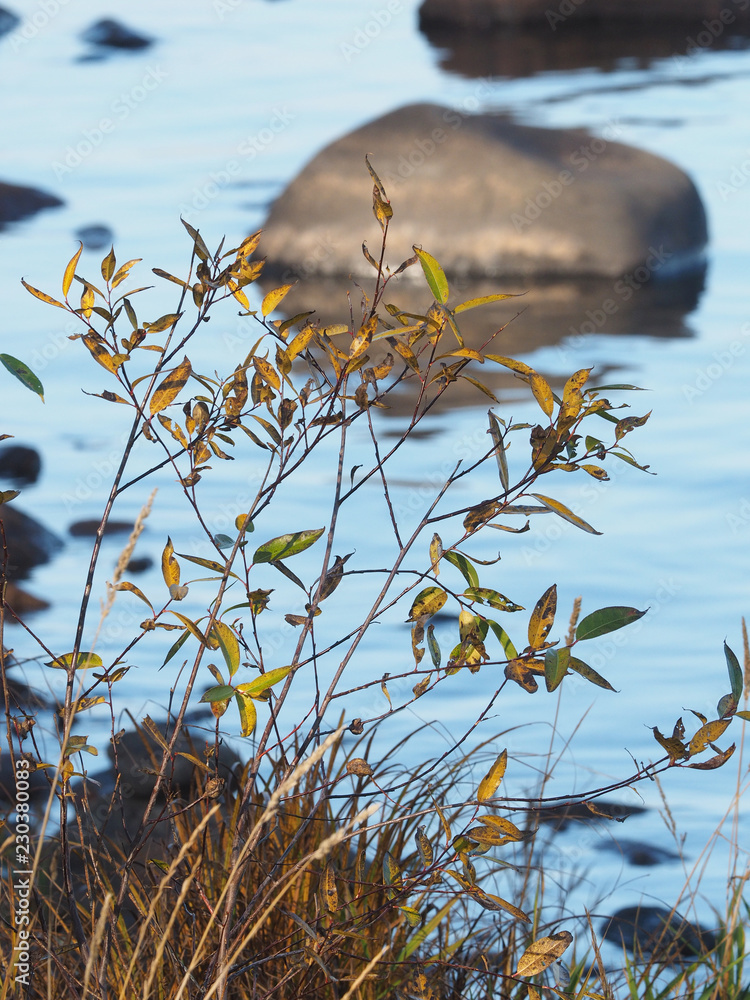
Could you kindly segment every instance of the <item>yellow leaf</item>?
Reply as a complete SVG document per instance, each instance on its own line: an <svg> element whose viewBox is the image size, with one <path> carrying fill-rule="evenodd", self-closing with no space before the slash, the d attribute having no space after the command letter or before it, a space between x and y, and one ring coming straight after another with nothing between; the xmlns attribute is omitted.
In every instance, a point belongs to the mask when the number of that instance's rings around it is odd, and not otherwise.
<svg viewBox="0 0 750 1000"><path fill-rule="evenodd" d="M557 598L556 585L552 585L542 596L537 603L532 613L528 628L528 636L529 646L533 649L538 649L543 646L554 621L556 610L556 602Z"/></svg>
<svg viewBox="0 0 750 1000"><path fill-rule="evenodd" d="M429 549L431 562L431 572L437 577L439 574L439 562L442 557L443 553L442 543L439 535L436 532L433 536Z"/></svg>
<svg viewBox="0 0 750 1000"><path fill-rule="evenodd" d="M29 284L23 279L21 279L23 286L33 295L37 298L46 303L63 309L67 308L64 304L56 300L47 294L35 288Z"/></svg>
<svg viewBox="0 0 750 1000"><path fill-rule="evenodd" d="M255 728L257 721L257 712L254 702L252 698L244 696L242 692L238 691L235 696L238 703L241 725L241 735L246 737L251 735Z"/></svg>
<svg viewBox="0 0 750 1000"><path fill-rule="evenodd" d="M328 862L322 876L321 885L323 900L328 911L332 913L338 909L338 895L335 876L335 870L332 862Z"/></svg>
<svg viewBox="0 0 750 1000"><path fill-rule="evenodd" d="M525 838L523 832L510 821L503 817L491 815L477 816L477 820L485 826L498 832L504 837L514 840L521 840ZM468 836L472 836L469 832Z"/></svg>
<svg viewBox="0 0 750 1000"><path fill-rule="evenodd" d="M279 375L273 367L267 360L255 356L252 360L254 366L259 374L267 384L271 385L274 389L279 390L281 384Z"/></svg>
<svg viewBox="0 0 750 1000"><path fill-rule="evenodd" d="M507 749L505 749L497 758L485 777L480 782L477 793L477 798L479 802L484 802L494 796L503 778L507 765Z"/></svg>
<svg viewBox="0 0 750 1000"><path fill-rule="evenodd" d="M180 569L179 565L174 557L174 552L173 545L169 536L162 554L161 563L163 578L168 588L174 585L179 585L180 581Z"/></svg>
<svg viewBox="0 0 750 1000"><path fill-rule="evenodd" d="M447 593L440 588L433 586L424 589L418 594L413 603L409 612L408 621L416 621L430 617L437 613L443 607L447 600Z"/></svg>
<svg viewBox="0 0 750 1000"><path fill-rule="evenodd" d="M453 312L456 314L487 304L513 297L518 297L519 294L526 294L524 293L506 293L502 294L492 294L468 300L456 306Z"/></svg>
<svg viewBox="0 0 750 1000"><path fill-rule="evenodd" d="M307 325L298 333L294 337L289 343L286 348L287 357L291 361L299 354L306 349L315 334L315 330L312 326Z"/></svg>
<svg viewBox="0 0 750 1000"><path fill-rule="evenodd" d="M128 275L130 270L134 265L142 260L141 258L136 258L128 261L119 268L112 279L111 286L113 289L119 285Z"/></svg>
<svg viewBox="0 0 750 1000"><path fill-rule="evenodd" d="M436 301L445 304L449 296L449 288L447 280L442 268L436 259L431 255L425 251L414 246L413 249L419 259L428 285Z"/></svg>
<svg viewBox="0 0 750 1000"><path fill-rule="evenodd" d="M150 401L150 410L152 417L172 403L187 382L192 370L190 362L186 355L183 360L161 383L156 389Z"/></svg>
<svg viewBox="0 0 750 1000"><path fill-rule="evenodd" d="M731 718L711 721L702 726L695 734L691 740L688 749L689 755L692 756L702 752L710 742L711 744L720 737L731 722Z"/></svg>
<svg viewBox="0 0 750 1000"><path fill-rule="evenodd" d="M75 270L83 249L82 241L78 250L71 259L66 267L63 278L62 285L63 297L67 298L75 274Z"/></svg>
<svg viewBox="0 0 750 1000"><path fill-rule="evenodd" d="M369 347L378 324L378 316L372 316L360 329L351 342L349 356L350 362L355 360L363 355Z"/></svg>
<svg viewBox="0 0 750 1000"><path fill-rule="evenodd" d="M573 936L567 931L560 931L554 934L536 939L519 958L516 972L514 974L528 977L540 974L560 958L573 941Z"/></svg>
<svg viewBox="0 0 750 1000"><path fill-rule="evenodd" d="M535 372L530 374L530 385L533 393L536 399L546 416L551 416L554 406L554 401L551 389L548 383L544 377Z"/></svg>
<svg viewBox="0 0 750 1000"><path fill-rule="evenodd" d="M283 285L269 292L263 299L261 306L261 312L264 318L266 317L276 309L295 283L295 282Z"/></svg>
<svg viewBox="0 0 750 1000"><path fill-rule="evenodd" d="M582 530L595 535L601 535L602 533L594 528L587 522L572 511L559 501L539 494L530 494L559 516Z"/></svg>
<svg viewBox="0 0 750 1000"><path fill-rule="evenodd" d="M114 360L103 341L96 335L88 333L82 336L83 342L95 360L106 369L114 374L119 366Z"/></svg>
<svg viewBox="0 0 750 1000"><path fill-rule="evenodd" d="M101 265L101 272L105 282L109 282L115 271L116 263L116 259L113 247L112 247L109 253L103 258Z"/></svg>
<svg viewBox="0 0 750 1000"><path fill-rule="evenodd" d="M95 293L93 289L90 285L86 284L81 297L80 308L83 316L87 319L91 316L91 314L95 300Z"/></svg>

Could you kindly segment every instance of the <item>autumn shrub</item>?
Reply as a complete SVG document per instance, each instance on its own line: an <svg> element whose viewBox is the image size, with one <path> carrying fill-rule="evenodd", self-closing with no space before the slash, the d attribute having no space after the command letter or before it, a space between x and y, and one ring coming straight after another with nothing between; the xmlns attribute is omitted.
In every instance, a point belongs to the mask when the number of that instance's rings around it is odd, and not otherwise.
<svg viewBox="0 0 750 1000"><path fill-rule="evenodd" d="M437 689L460 699L472 675L491 671L497 682L476 723L488 718L510 684L543 698L574 675L607 690L612 686L585 661L586 642L630 624L646 613L630 607L575 608L557 625L557 590L545 581L530 613L497 588L495 562L478 556L490 536L512 542L543 514L564 519L586 533L596 530L538 483L552 473L607 479L607 461L642 468L625 443L649 416L621 416L607 397L636 387L595 384L590 367L571 374L559 393L530 365L493 352L494 332L479 346L467 346L461 334L462 313L510 297L501 293L452 304L448 281L437 260L423 248L391 271L385 263L392 207L370 163L374 208L383 236L370 290L340 324L324 326L311 312L275 319L291 284L270 289L253 309L248 291L264 272L258 232L231 249L210 250L200 233L185 222L192 253L185 277L152 269L176 296L172 311L146 321L146 289L131 286L138 259L119 265L112 248L94 279L79 273L81 248L64 269L60 299L23 282L35 298L70 315L80 330L72 336L103 381L90 406L120 409L126 440L102 510L76 621L65 649L50 648L41 626L24 625L24 642L59 681L56 758L37 749L32 711L19 711L8 698L9 652L2 651L8 746L20 790L31 772L44 772L49 788L44 818L34 825L23 808L5 822L1 940L4 996L103 998L481 997L563 992L544 972L558 965L573 937L566 927L547 924L537 904L531 848L541 809L584 802L602 816L595 799L674 767L717 767L732 754L716 743L737 715L744 681L737 658L726 648L731 690L688 739L681 720L668 737L654 730L663 753L611 785L578 794L520 799L505 793L504 774L514 766L513 747L486 740L481 754L471 743L474 725L436 758L426 759L419 731L388 741L389 725L417 702L426 708ZM515 422L489 407L484 448L451 469L420 510L402 516L394 503L393 468L417 442L418 427L459 380L499 404L478 372L493 368L511 372L539 404L539 424ZM167 468L192 517L189 540L180 525L163 542L160 589L147 592L127 578L127 563L155 500L148 481ZM161 668L170 699L167 722L143 718L135 726L151 763L139 766L148 792L140 799L126 770L118 685L143 663ZM228 534L213 532L201 485L231 459L259 470L254 495ZM199 338L211 337L231 307L257 322L257 341L221 371L200 370L188 353ZM95 577L107 524L121 498L135 495L144 509L95 611ZM111 720L112 785L97 786L84 763L105 750L85 734L87 716L105 711ZM140 602L145 619L117 650L99 638L114 601ZM394 276L421 273L434 300L425 314L406 313L390 302ZM374 503L388 536L378 537L378 564L368 565L340 539L372 530ZM377 411L396 398L409 401L408 426L394 437L383 434ZM14 356L3 354L2 363L33 392L44 393L39 378ZM326 524L310 523L306 502L315 481L328 502ZM375 625L390 629L388 663L366 646ZM432 619L449 614L455 634L450 648L440 648ZM239 765L226 756L225 737L239 734L245 745ZM193 774L190 791L175 776L187 762ZM20 616L3 600L0 627ZM466 483L486 490L467 503ZM488 493L482 469L496 468ZM408 638L388 622L408 621Z"/></svg>

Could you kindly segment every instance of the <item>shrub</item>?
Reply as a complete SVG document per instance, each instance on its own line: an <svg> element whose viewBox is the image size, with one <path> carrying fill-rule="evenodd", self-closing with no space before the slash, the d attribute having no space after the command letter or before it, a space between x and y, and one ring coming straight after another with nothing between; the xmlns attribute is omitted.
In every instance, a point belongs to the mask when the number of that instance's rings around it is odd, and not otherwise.
<svg viewBox="0 0 750 1000"><path fill-rule="evenodd" d="M731 691L688 741L681 719L668 738L653 730L665 754L611 786L572 796L520 800L504 795L504 773L513 766L512 749L459 752L474 727L435 760L422 759L418 731L386 750L382 733L394 716L446 686L459 698L474 673L492 671L499 681L477 722L487 717L508 684L552 693L573 673L609 691L612 686L582 659L586 641L627 626L646 613L629 607L573 608L566 635L558 629L556 587L547 585L530 613L495 587L495 560L479 559L477 542L496 532L523 533L539 515L560 516L585 532L597 531L538 484L550 472L605 478L608 458L642 468L624 442L650 416L618 416L607 394L637 387L591 385L591 368L572 373L559 394L530 365L492 352L495 332L479 347L467 346L459 330L462 313L508 297L500 293L449 306L449 284L438 262L422 248L391 272L384 264L392 208L368 161L383 240L378 260L363 249L374 270L374 286L355 319L325 327L310 312L272 320L292 285L270 289L253 311L246 291L262 274L258 232L231 250L210 251L199 232L184 222L193 250L186 278L153 269L176 290L174 310L147 323L139 305L144 288L125 289L138 260L118 265L112 248L95 281L77 274L81 249L64 269L61 301L27 284L35 298L69 313L81 326L75 338L108 376L96 404L120 406L128 431L94 542L79 616L68 650L52 650L28 627L41 659L65 679L58 710L60 759L46 762L33 749L32 717L8 712L7 743L21 788L28 772L41 769L49 779L47 811L38 831L16 812L16 840L5 839L3 932L4 990L30 997L408 997L509 995L557 964L573 936L546 924L533 906L535 872L529 850L540 808L585 801L600 816L594 799L675 766L717 768L732 754L715 745L737 712L744 683L738 661L727 648ZM390 476L394 457L415 442L415 430L459 379L498 402L469 365L509 369L530 390L543 415L533 427L488 411L486 448L452 469L421 511L404 518L394 508ZM147 594L125 577L128 560L155 498L148 499L106 591L97 626L91 603L104 530L117 502L167 467L191 510L202 545L166 538L161 559L164 590ZM137 727L146 761L130 765L116 724L118 688L136 658L176 672L165 726L145 717ZM237 516L232 535L213 533L201 503L201 483L231 459L264 464L254 498ZM258 322L258 340L225 374L197 370L186 353L232 303ZM99 704L112 716L113 787L99 790L83 771L82 754L102 750L74 731ZM369 522L365 488L379 496L391 534L379 543L386 566L369 566L339 549L341 535ZM120 650L97 652L97 638L116 598L145 604L147 617ZM302 501L281 534L271 534L291 489L304 498L313 469L331 496L328 522L310 524ZM435 300L425 314L408 314L385 300L394 276L420 268ZM364 644L376 622L406 618L411 634L380 671ZM398 396L409 398L408 427L394 440L382 435L376 411ZM482 499L452 499L489 462L497 465L496 489ZM451 649L440 649L431 619L450 612L456 635ZM21 361L3 354L4 366L41 396L42 384ZM240 732L248 748L241 768L226 754L221 735ZM282 666L273 645L283 619L297 637ZM203 746L187 714L199 704L214 734ZM350 716L362 693L383 698L366 718ZM352 428L363 428L370 454L351 453ZM164 630L175 637L165 656L159 640ZM189 570L211 583L183 582ZM494 870L503 890L486 888ZM146 798L136 786L146 773Z"/></svg>

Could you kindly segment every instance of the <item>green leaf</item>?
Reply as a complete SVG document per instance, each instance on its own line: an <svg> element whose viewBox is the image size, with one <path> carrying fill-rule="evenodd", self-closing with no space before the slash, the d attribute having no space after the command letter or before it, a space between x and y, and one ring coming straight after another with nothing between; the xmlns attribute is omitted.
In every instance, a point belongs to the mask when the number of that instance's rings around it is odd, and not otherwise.
<svg viewBox="0 0 750 1000"><path fill-rule="evenodd" d="M577 527L589 533L598 535L602 534L560 502L554 499L538 494L531 494L545 506L562 518L568 521Z"/></svg>
<svg viewBox="0 0 750 1000"><path fill-rule="evenodd" d="M431 617L441 610L447 600L447 593L441 588L436 586L432 586L424 589L416 596L412 604L407 621L417 621Z"/></svg>
<svg viewBox="0 0 750 1000"><path fill-rule="evenodd" d="M606 607L598 610L586 616L579 623L576 630L576 640L580 640L595 638L624 627L640 619L647 612L628 607Z"/></svg>
<svg viewBox="0 0 750 1000"><path fill-rule="evenodd" d="M223 575L226 567L217 561L205 558L193 556L181 553L175 554L193 563ZM228 574L236 579L240 579L233 571ZM233 544L231 538L229 543Z"/></svg>
<svg viewBox="0 0 750 1000"><path fill-rule="evenodd" d="M462 312L481 306L524 294L526 293L499 293L478 297L464 302L457 305L453 311L456 315Z"/></svg>
<svg viewBox="0 0 750 1000"><path fill-rule="evenodd" d="M200 703L208 703L212 702L223 701L233 696L236 690L230 685L218 685L205 692L200 699Z"/></svg>
<svg viewBox="0 0 750 1000"><path fill-rule="evenodd" d="M433 664L437 669L440 665L441 661L441 651L438 643L434 635L434 625L429 625L427 629L427 644Z"/></svg>
<svg viewBox="0 0 750 1000"><path fill-rule="evenodd" d="M525 609L511 601L503 595L493 589L476 587L469 587L462 596L486 604L496 609L512 612L521 611Z"/></svg>
<svg viewBox="0 0 750 1000"><path fill-rule="evenodd" d="M743 687L743 673L737 658L725 641L724 644L724 650L730 679L732 695L738 705L742 695Z"/></svg>
<svg viewBox="0 0 750 1000"><path fill-rule="evenodd" d="M489 422L489 430L495 449L495 455L498 465L499 473L502 486L507 493L509 489L509 475L505 450L503 442L502 433L499 422L492 410L488 410Z"/></svg>
<svg viewBox="0 0 750 1000"><path fill-rule="evenodd" d="M444 552L444 558L456 567L462 574L471 588L479 588L479 579L475 568L468 558L461 553L453 550Z"/></svg>
<svg viewBox="0 0 750 1000"><path fill-rule="evenodd" d="M491 619L486 619L488 625L500 642L506 655L509 660L513 660L518 658L518 653L513 643L505 631L500 624Z"/></svg>
<svg viewBox="0 0 750 1000"><path fill-rule="evenodd" d="M545 680L548 692L553 692L561 684L564 677L568 670L570 658L570 651L569 647L563 647L559 649L548 649L545 655Z"/></svg>
<svg viewBox="0 0 750 1000"><path fill-rule="evenodd" d="M74 669L83 669L103 666L102 660L100 656L91 652L79 652L77 656ZM59 669L67 669L73 664L73 654L72 652L45 663L46 667L47 666Z"/></svg>
<svg viewBox="0 0 750 1000"><path fill-rule="evenodd" d="M40 397L44 403L44 391L42 383L25 363L8 354L4 353L0 355L0 361L8 371L12 374L25 386Z"/></svg>
<svg viewBox="0 0 750 1000"><path fill-rule="evenodd" d="M449 289L446 277L441 267L437 261L432 255L414 246L413 249L419 259L428 285L435 299L442 304L446 302L449 296Z"/></svg>
<svg viewBox="0 0 750 1000"><path fill-rule="evenodd" d="M185 643L189 637L190 633L188 631L184 631L171 647L166 656L163 662L162 667L176 654Z"/></svg>
<svg viewBox="0 0 750 1000"><path fill-rule="evenodd" d="M247 698L256 698L262 695L278 682L288 676L293 667L286 665L285 667L275 668L264 673L253 681L237 685L236 690L240 692Z"/></svg>
<svg viewBox="0 0 750 1000"><path fill-rule="evenodd" d="M253 563L275 562L283 558L287 558L303 551L312 545L324 533L325 527L318 529L307 530L281 535L269 540L258 548L253 557Z"/></svg>

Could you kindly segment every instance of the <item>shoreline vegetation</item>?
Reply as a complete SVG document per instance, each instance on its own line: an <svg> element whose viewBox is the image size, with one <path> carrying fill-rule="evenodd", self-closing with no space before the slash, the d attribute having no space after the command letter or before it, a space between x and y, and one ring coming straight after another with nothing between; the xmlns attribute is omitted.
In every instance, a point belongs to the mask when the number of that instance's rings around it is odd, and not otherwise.
<svg viewBox="0 0 750 1000"><path fill-rule="evenodd" d="M725 642L727 681L717 682L720 699L710 717L688 709L662 734L667 705L652 719L655 756L606 786L571 794L549 794L554 755L546 753L534 795L519 795L512 731L478 743L478 730L513 684L537 699L552 696L573 676L616 698L612 685L586 662L586 642L631 625L647 612L630 607L574 608L558 617L556 585L540 579L540 597L529 610L496 588L496 549L533 529L539 516L558 517L593 536L599 531L554 497L541 477L588 476L603 482L616 461L648 473L625 444L650 416L620 413L637 386L596 384L590 367L571 373L559 394L531 366L493 351L497 330L476 348L461 333L462 314L514 297L501 292L455 303L440 262L419 246L394 271L385 266L392 206L375 169L366 160L382 242L376 255L362 247L373 274L371 290L341 323L324 325L309 311L274 319L292 284L270 289L254 311L246 291L264 272L260 232L230 250L212 250L187 222L192 258L185 278L152 268L176 295L174 311L145 322L140 287L129 287L139 259L118 266L113 248L94 279L77 273L80 249L64 269L60 299L23 282L34 298L68 313L79 329L72 337L103 378L93 406L118 406L129 429L92 544L88 576L68 649L53 649L7 598L8 546L2 514L20 491L0 492L3 601L0 606L5 746L15 798L4 818L0 941L3 968L1 998L95 998L418 998L683 997L732 1000L748 994L743 980L746 860L738 838L750 656L743 622L743 664ZM676 767L711 771L728 763L739 743L737 788L728 812L734 856L726 911L715 932L701 928L693 913L699 887L691 881L673 907L620 913L610 933L595 914L569 915L545 865L544 812L579 809L599 822L617 822L617 796ZM391 501L391 459L417 443L419 424L458 382L489 399L485 447L455 466L420 512L400 517ZM436 759L422 759L418 730L385 751L389 720L440 688L459 698L479 672L497 681L476 722ZM204 540L199 554L178 537L163 540L161 593L145 592L128 578L127 565L154 503L148 477L169 468ZM201 502L201 481L230 460L264 463L258 493L229 534L215 533ZM41 756L34 726L53 727L44 709L31 707L11 675L9 622L22 621L19 643L60 679L54 723L59 754ZM189 345L236 308L258 320L258 342L224 374L194 370ZM166 724L146 717L119 731L118 685L138 661L162 664L171 709ZM329 460L327 523L309 525L301 503L284 533L271 536L267 524L291 487L304 497L304 471ZM94 586L102 538L122 494L143 496L143 508L103 595ZM515 423L501 414L486 371L512 372L540 410L537 424ZM367 634L393 608L410 631L383 670L368 672ZM389 280L409 268L420 271L435 301L426 313L406 312L390 302ZM385 525L380 568L340 549L345 524ZM101 639L116 599L144 608L141 627L116 651ZM398 438L380 436L376 411L398 395L410 399L411 419ZM598 946L617 932L634 953L621 976L607 971ZM462 486L486 466L493 469L494 491L467 504ZM85 722L91 711L111 717L110 746L89 744ZM21 360L3 353L3 366L43 400L43 384ZM283 665L272 650L282 620L296 636ZM454 646L442 648L433 629L435 616L451 616ZM110 782L90 777L91 761L110 754ZM242 734L248 752L238 760L222 736ZM367 430L368 450L350 443L354 423ZM357 619L344 597L357 593Z"/></svg>

